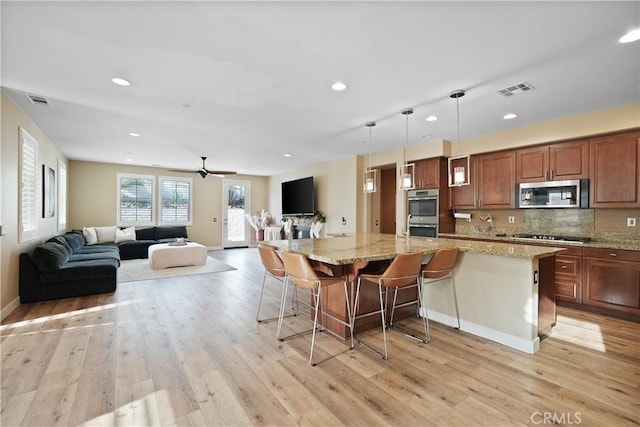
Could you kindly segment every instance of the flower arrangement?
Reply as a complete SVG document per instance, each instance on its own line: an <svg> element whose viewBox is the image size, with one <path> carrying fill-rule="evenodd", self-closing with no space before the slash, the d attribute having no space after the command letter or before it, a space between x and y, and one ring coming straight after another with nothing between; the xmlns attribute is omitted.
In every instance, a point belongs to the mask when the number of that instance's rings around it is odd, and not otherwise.
<svg viewBox="0 0 640 427"><path fill-rule="evenodd" d="M264 230L268 226L269 220L271 217L269 213L262 209L260 213L253 215L247 214L245 215L248 221L251 226L256 232L260 230Z"/></svg>

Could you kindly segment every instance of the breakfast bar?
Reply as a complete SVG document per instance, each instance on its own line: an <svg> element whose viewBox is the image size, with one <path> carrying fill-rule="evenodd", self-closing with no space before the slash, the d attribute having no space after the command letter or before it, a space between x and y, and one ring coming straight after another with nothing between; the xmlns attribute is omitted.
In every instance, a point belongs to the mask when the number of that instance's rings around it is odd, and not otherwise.
<svg viewBox="0 0 640 427"><path fill-rule="evenodd" d="M454 272L460 316L461 330L495 341L516 349L532 354L538 351L541 337L548 333L555 323L554 281L555 277L555 253L562 252L562 248L533 246L517 244L479 242L451 239L410 237L398 237L388 234L363 233L350 236L321 239L300 239L263 242L282 251L302 253L319 266L338 274L345 274L352 283L356 280L359 271L377 262L389 262L399 253L422 251L425 255L425 264L438 249L458 247L461 252ZM450 291L445 280L442 285L426 286L423 293L423 306L427 307L428 318L452 326L455 322L455 309ZM346 317L347 308L328 292L327 308L336 315ZM329 323L328 327L341 336L346 336L346 331ZM379 323L371 322L366 328L380 327ZM372 297L362 293L360 304L365 300ZM356 325L356 332L363 330Z"/></svg>

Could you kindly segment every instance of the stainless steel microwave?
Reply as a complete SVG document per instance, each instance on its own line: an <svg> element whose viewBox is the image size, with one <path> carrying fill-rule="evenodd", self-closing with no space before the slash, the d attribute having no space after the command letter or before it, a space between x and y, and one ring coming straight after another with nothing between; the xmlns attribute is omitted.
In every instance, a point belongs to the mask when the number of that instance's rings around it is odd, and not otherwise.
<svg viewBox="0 0 640 427"><path fill-rule="evenodd" d="M578 180L552 181L529 183L521 183L517 184L517 190L516 198L519 208L587 208L589 204L589 184L588 179L582 179Z"/></svg>

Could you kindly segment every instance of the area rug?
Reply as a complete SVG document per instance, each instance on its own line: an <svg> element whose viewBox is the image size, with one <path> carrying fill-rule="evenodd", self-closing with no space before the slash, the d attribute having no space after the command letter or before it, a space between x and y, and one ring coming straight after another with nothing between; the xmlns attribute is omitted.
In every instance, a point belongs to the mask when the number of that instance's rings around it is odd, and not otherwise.
<svg viewBox="0 0 640 427"><path fill-rule="evenodd" d="M177 267L155 270L151 268L150 263L148 259L143 259L123 260L118 270L118 283L146 280L167 278L172 277L193 275L228 271L237 269L209 256L207 258L206 265L200 266Z"/></svg>

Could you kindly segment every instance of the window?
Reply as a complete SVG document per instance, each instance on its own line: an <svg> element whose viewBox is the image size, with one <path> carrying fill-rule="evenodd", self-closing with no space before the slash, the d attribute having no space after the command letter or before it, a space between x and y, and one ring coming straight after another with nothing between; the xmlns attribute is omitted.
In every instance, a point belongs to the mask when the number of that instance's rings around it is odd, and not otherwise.
<svg viewBox="0 0 640 427"><path fill-rule="evenodd" d="M66 164L59 160L58 161L58 230L65 230L67 222L67 169Z"/></svg>
<svg viewBox="0 0 640 427"><path fill-rule="evenodd" d="M159 224L170 224L191 225L192 219L192 179L179 177L161 177L159 178L160 196L160 215Z"/></svg>
<svg viewBox="0 0 640 427"><path fill-rule="evenodd" d="M19 231L20 233L19 240L23 242L37 238L37 212L38 208L37 203L37 160L38 144L36 140L23 129L20 127L19 132L20 149L19 156L20 185L19 194L20 218Z"/></svg>
<svg viewBox="0 0 640 427"><path fill-rule="evenodd" d="M144 225L154 225L154 213L153 208L155 200L154 195L155 177L148 175L117 174L118 179L117 200L118 205L117 222L119 226Z"/></svg>

